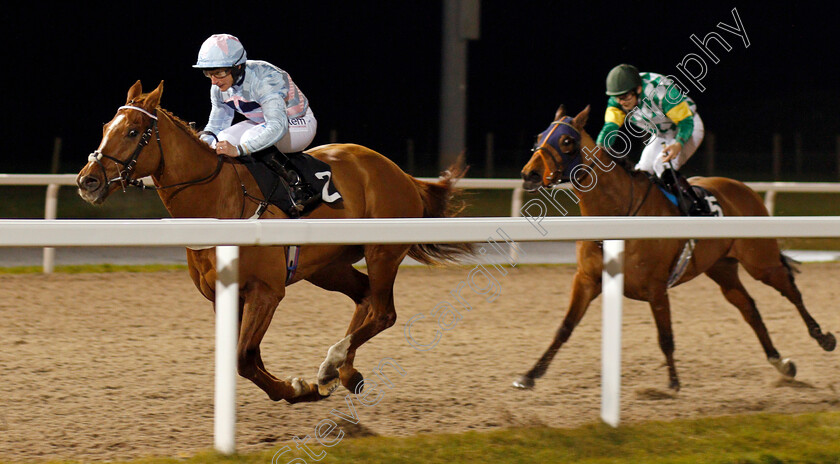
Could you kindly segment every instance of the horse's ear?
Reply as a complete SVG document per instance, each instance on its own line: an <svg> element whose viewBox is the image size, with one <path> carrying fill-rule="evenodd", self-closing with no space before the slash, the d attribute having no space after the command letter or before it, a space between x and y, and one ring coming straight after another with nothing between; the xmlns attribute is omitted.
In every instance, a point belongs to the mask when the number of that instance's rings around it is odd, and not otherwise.
<svg viewBox="0 0 840 464"><path fill-rule="evenodd" d="M157 88L154 91L150 92L146 98L145 103L148 109L153 109L159 106L160 101L163 90L164 81L161 81Z"/></svg>
<svg viewBox="0 0 840 464"><path fill-rule="evenodd" d="M573 120L573 126L581 130L587 123L590 111L590 105L587 105Z"/></svg>
<svg viewBox="0 0 840 464"><path fill-rule="evenodd" d="M141 82L139 79L129 90L127 96L126 104L130 103L142 94L142 87Z"/></svg>
<svg viewBox="0 0 840 464"><path fill-rule="evenodd" d="M555 114L555 119L553 120L557 121L560 120L564 115L565 117L565 107L562 103L557 110Z"/></svg>

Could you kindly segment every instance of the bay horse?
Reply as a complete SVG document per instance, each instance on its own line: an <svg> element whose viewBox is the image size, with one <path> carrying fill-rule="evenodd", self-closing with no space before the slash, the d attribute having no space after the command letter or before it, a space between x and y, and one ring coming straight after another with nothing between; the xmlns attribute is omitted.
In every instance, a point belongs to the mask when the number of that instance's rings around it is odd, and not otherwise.
<svg viewBox="0 0 840 464"><path fill-rule="evenodd" d="M561 104L552 124L538 136L530 159L521 171L524 189L531 191L574 179L573 186L583 216L679 216L679 211L644 173L634 170L629 161L595 144L584 128L589 115L589 106L575 117L567 116ZM781 253L776 239L739 238L698 240L687 268L674 285L682 284L704 273L720 286L725 298L739 310L758 338L770 363L782 374L791 378L796 374L795 364L788 359L783 359L774 346L754 302L740 281L738 274L739 264L754 278L774 288L795 305L810 334L825 351L832 351L836 345L834 334L822 332L819 325L807 311L795 283L792 265ZM668 293L669 276L687 240L667 240L628 240L625 245L624 266L629 271L624 274L624 295L629 298L649 302L657 328L659 345L666 358L670 388L678 392L680 385L674 361L674 347ZM513 384L519 388L533 388L536 379L542 377L562 344L566 342L592 302L601 292L603 256L600 242L578 241L576 245L577 269L573 279L569 309L550 346L532 368ZM722 177L695 177L690 179L691 184L703 187L714 195L725 216L769 216L760 197L742 182ZM575 174L573 168L577 165L585 166Z"/></svg>
<svg viewBox="0 0 840 464"><path fill-rule="evenodd" d="M242 247L239 260L240 326L237 353L239 374L255 383L273 400L285 400L290 403L319 400L331 394L339 382L353 393L362 384L363 376L352 366L358 347L396 322L393 287L400 262L407 255L425 264L445 262L470 251L469 244L370 244L350 246L314 246L301 248L297 270L287 283L287 247ZM245 166L217 154L184 122L159 106L163 88L162 81L154 91L144 94L139 80L128 91L126 102L104 127L102 141L76 178L80 197L93 204L101 204L113 192L150 175L163 203L173 218L249 218L259 206L252 198L259 187ZM444 217L454 213L453 184L465 171L462 162L457 163L436 182L424 182L413 178L384 156L363 146L351 144L330 144L309 149L308 153L331 166L333 183L343 198L343 210L322 205L309 214L311 218L363 218ZM316 385L299 378L280 380L266 369L260 356L260 344L288 285L304 279L326 290L340 292L351 298L356 306L344 338L331 347L319 369ZM215 248L199 250L187 249L189 274L201 295L214 302L217 273ZM287 218L280 209L271 205L262 217ZM351 266L362 258L366 259L367 275Z"/></svg>

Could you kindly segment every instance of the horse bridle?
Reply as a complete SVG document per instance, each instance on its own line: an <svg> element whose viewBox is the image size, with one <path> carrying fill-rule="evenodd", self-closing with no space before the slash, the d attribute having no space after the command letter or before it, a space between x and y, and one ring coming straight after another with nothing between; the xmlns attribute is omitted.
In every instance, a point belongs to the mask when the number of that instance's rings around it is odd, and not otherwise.
<svg viewBox="0 0 840 464"><path fill-rule="evenodd" d="M137 146L131 156L125 161L96 150L88 156L88 160L94 162L99 166L106 181L104 188L107 190L113 183L120 182L124 193L127 185L145 189L159 190L201 183L216 176L220 171L223 164L223 158L219 154L216 169L209 175L196 180L183 182L165 186L146 186L142 180L132 178L140 153L148 144L154 131L162 161L164 157L158 124L158 116L138 106L125 105L118 108L118 111L125 109L136 110L148 116L151 120L150 125L141 135ZM124 168L119 171L119 176L109 180L107 172L102 162L102 157L111 160Z"/></svg>
<svg viewBox="0 0 840 464"><path fill-rule="evenodd" d="M108 189L112 183L120 182L124 192L127 184L137 186L143 182L132 177L139 156L144 147L148 145L153 131L156 135L156 139L162 155L163 151L157 124L158 117L142 108L134 106L126 105L118 108L118 111L125 109L130 109L140 111L151 118L151 125L145 130L141 136L137 146L131 156L126 160L119 159L96 150L89 155L88 160L96 163L102 171L103 177L106 181L105 188ZM107 172L102 162L102 157L110 160L122 166L118 177L111 179L108 178Z"/></svg>
<svg viewBox="0 0 840 464"><path fill-rule="evenodd" d="M539 153L545 164L547 155L550 158L555 168L547 177L550 186L562 181L570 179L571 173L574 167L582 163L580 160L576 163L570 163L565 161L581 157L580 132L573 126L567 122L572 118L567 116L551 124L555 125L540 145L532 148L532 152ZM564 153L558 148L553 147L549 141L554 133L559 127L561 132L557 135L567 135L574 140L574 147L572 151L568 153ZM649 185L637 208L633 211L634 195L634 186L631 181L629 195L630 201L627 212L624 216L636 216L643 205L652 189L653 184L649 182ZM559 168L561 160L564 165L562 172ZM606 150L606 146L601 148Z"/></svg>
<svg viewBox="0 0 840 464"><path fill-rule="evenodd" d="M555 168L547 177L550 186L568 178L568 173L577 165L566 161L570 161L580 157L580 132L573 126L568 121L573 118L566 116L552 123L553 127L546 136L541 144L532 148L532 153L539 153L544 162L547 166L546 156L550 159ZM557 136L563 135L567 135L574 140L574 146L571 152L565 153L551 145L550 141L552 137L559 129ZM562 171L559 168L562 160L564 167Z"/></svg>

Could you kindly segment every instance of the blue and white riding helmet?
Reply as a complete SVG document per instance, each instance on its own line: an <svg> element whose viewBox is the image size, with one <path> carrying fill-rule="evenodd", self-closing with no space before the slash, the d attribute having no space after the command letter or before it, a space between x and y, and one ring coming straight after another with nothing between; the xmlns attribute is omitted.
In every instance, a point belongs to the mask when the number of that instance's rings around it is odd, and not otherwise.
<svg viewBox="0 0 840 464"><path fill-rule="evenodd" d="M245 50L238 38L229 34L215 34L208 38L202 45L198 54L198 58L194 68L208 69L232 67L245 63L247 58Z"/></svg>

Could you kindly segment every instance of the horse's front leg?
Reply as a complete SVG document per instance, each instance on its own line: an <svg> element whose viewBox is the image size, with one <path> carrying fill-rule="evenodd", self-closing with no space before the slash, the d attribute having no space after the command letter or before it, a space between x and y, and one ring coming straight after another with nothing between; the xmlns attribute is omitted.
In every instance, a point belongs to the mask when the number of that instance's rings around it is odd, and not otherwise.
<svg viewBox="0 0 840 464"><path fill-rule="evenodd" d="M284 295L285 289L279 294L261 281L250 281L245 286L242 292L244 296L244 302L241 308L241 319L239 339L237 348L238 362L238 371L241 376L250 380L267 393L273 401L285 400L292 403L303 401L314 401L322 398L317 391L317 386L312 385L299 378L280 380L268 372L264 366L261 358L259 346L271 322L275 310Z"/></svg>
<svg viewBox="0 0 840 464"><path fill-rule="evenodd" d="M513 383L513 386L522 389L529 389L534 387L536 379L542 377L559 349L569 338L573 331L580 321L593 299L601 293L601 282L578 270L574 277L572 289L570 306L560 327L557 331L553 341L546 351L533 367L533 368Z"/></svg>

